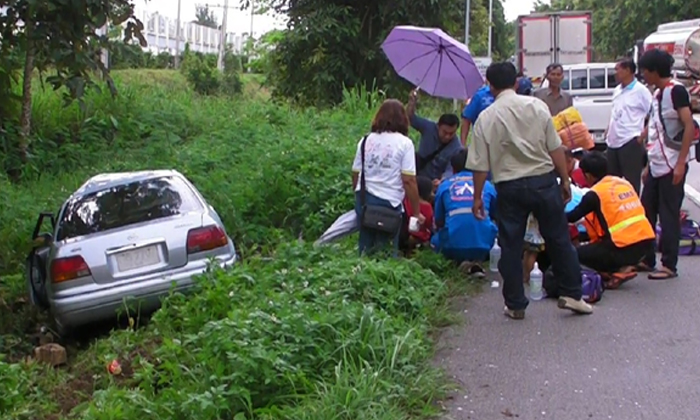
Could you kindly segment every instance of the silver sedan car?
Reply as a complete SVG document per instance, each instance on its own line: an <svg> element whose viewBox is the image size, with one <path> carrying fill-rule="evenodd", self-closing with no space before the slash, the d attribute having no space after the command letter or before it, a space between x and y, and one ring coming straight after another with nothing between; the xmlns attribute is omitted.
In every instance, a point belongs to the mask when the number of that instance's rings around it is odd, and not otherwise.
<svg viewBox="0 0 700 420"><path fill-rule="evenodd" d="M57 215L42 212L33 233L34 247L27 260L27 276L30 296L34 304L49 311L57 332L64 335L81 326L114 317L120 311L152 312L160 306L161 299L172 290L185 291L193 285L193 277L204 273L212 262L221 267L232 266L238 259L233 241L228 236L220 218L193 185L179 172L169 170L105 174L92 177L67 199ZM51 233L41 233L44 219L51 219Z"/></svg>

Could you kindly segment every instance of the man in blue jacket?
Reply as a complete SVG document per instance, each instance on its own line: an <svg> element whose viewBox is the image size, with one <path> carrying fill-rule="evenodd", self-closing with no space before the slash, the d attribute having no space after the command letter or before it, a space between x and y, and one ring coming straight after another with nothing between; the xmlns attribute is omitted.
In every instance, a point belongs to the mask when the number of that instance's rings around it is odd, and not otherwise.
<svg viewBox="0 0 700 420"><path fill-rule="evenodd" d="M483 220L476 219L472 213L473 197L474 186L472 173L465 168L467 153L465 149L452 156L451 163L454 174L439 185L435 198L434 211L434 218L437 229L431 240L432 247L447 258L460 262L467 262L480 263L488 259L490 250L494 244L497 233L497 227L493 220L496 208L496 189L488 180L484 188L483 197L484 208L490 216Z"/></svg>
<svg viewBox="0 0 700 420"><path fill-rule="evenodd" d="M468 104L464 109L462 113L462 126L460 134L461 146L466 147L468 135L471 127L475 124L481 112L490 106L495 101L488 85L486 85L478 90L470 100Z"/></svg>

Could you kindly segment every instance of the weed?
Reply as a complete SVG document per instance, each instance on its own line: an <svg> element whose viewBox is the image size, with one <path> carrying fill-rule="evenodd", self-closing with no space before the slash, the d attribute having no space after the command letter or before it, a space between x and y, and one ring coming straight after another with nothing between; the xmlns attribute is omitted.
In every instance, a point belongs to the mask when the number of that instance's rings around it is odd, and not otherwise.
<svg viewBox="0 0 700 420"><path fill-rule="evenodd" d="M434 414L434 401L446 391L441 374L429 365L433 345L431 331L450 321L447 302L455 284L468 284L453 266L430 252L418 253L415 261L357 259L354 238L321 250L302 243L314 240L336 217L353 207L349 166L357 144L382 96L373 92L346 93L346 103L336 110L303 110L259 99L266 95L249 79L239 97L197 95L178 71L119 71L114 74L121 95L113 102L105 93L91 92L84 108L62 107L59 94L36 87L34 139L30 164L19 184L0 177L4 199L0 204L0 274L8 274L0 280L0 350L11 358L0 360L0 419L71 418L90 420L157 418L236 419L399 419ZM229 234L243 250L245 262L228 272L214 271L200 278L193 294L170 296L146 327L122 329L93 341L87 349L70 346L68 368L51 369L21 360L36 342L31 338L40 320L26 302L22 266L30 246L30 235L39 211L56 210L69 193L95 173L173 167L190 178L222 216ZM121 361L122 374L110 375L105 367L113 360Z"/></svg>

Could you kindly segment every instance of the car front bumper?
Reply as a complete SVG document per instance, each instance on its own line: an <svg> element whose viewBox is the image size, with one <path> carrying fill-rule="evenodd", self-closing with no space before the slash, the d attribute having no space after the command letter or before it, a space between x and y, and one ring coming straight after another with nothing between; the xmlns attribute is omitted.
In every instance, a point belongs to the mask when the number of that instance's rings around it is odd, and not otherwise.
<svg viewBox="0 0 700 420"><path fill-rule="evenodd" d="M152 279L135 283L131 283L88 293L54 299L50 299L51 313L59 329L67 330L112 318L121 313L125 315L136 317L140 314L152 312L160 307L162 299L174 291L184 292L194 286L194 278L205 273L209 266L209 262L200 260ZM229 254L226 259L217 259L214 265L223 268L228 268L234 265L238 260L238 256L235 252L232 258Z"/></svg>

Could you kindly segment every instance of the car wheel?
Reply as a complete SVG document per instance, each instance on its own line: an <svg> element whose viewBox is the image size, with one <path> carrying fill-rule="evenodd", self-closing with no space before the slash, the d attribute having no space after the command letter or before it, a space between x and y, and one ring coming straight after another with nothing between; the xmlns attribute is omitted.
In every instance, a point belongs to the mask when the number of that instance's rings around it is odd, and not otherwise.
<svg viewBox="0 0 700 420"><path fill-rule="evenodd" d="M45 270L42 264L42 260L38 256L35 249L29 253L26 263L26 273L30 298L33 304L45 310L49 308L49 305L46 293L46 281Z"/></svg>

